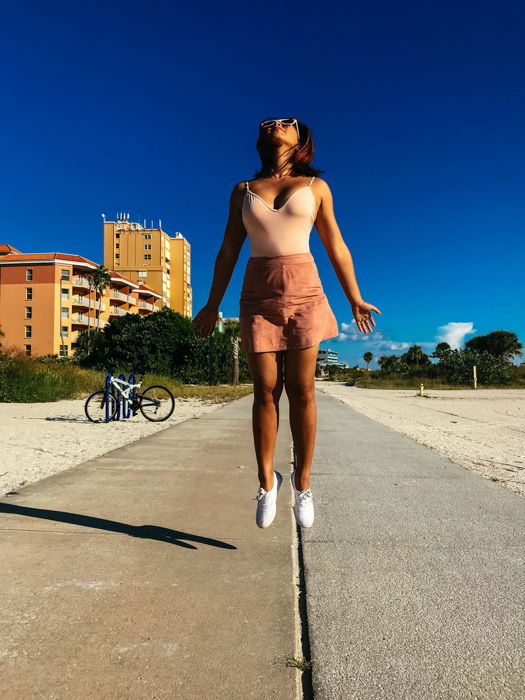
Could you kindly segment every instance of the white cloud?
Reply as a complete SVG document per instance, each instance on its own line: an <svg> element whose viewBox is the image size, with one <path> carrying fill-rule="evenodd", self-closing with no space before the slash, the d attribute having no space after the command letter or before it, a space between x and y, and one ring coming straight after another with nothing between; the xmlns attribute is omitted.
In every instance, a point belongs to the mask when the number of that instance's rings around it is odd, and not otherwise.
<svg viewBox="0 0 525 700"><path fill-rule="evenodd" d="M414 345L420 346L424 352L431 354L439 342L447 342L452 349L459 349L464 342L466 336L476 332L473 322L450 322L437 328L436 341L420 341L416 339L409 341L394 341L384 336L381 331L373 327L372 333L364 333L359 331L355 319L349 323L340 323L340 331L337 337L329 340L329 344L336 343L343 343L366 342L368 350L372 352L374 356L372 367L377 364L377 358L384 354L402 354ZM346 361L351 365L355 364L355 360L351 360L346 350L342 348L340 352L340 359ZM361 345L359 353L364 352ZM350 350L351 355L355 354Z"/></svg>
<svg viewBox="0 0 525 700"><path fill-rule="evenodd" d="M465 336L474 333L476 330L472 322L450 322L445 325L439 327L436 336L436 344L443 342L447 342L452 349L459 349L464 342Z"/></svg>

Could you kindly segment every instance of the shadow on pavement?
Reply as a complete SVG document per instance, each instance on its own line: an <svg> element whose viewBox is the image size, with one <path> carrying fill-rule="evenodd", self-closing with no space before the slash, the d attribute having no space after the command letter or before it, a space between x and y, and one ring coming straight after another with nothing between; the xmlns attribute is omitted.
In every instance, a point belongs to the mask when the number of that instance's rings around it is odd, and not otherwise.
<svg viewBox="0 0 525 700"><path fill-rule="evenodd" d="M134 537L168 542L186 548L199 549L193 545L182 540L187 540L215 547L227 549L237 549L235 546L221 541L167 528L151 525L135 526L116 521L73 513L19 506L7 503L0 503L0 512L15 514L73 524L113 532L118 532Z"/></svg>

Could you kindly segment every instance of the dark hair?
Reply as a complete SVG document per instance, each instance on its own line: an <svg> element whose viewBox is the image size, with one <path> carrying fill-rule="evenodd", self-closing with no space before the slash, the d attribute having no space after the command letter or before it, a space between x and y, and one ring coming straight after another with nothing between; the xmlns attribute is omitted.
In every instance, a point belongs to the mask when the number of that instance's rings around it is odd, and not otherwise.
<svg viewBox="0 0 525 700"><path fill-rule="evenodd" d="M326 171L310 166L315 154L315 149L311 129L304 123L297 119L299 130L299 148L293 151L288 159L292 166L293 172L298 175L316 176ZM254 179L267 177L272 174L270 155L273 151L273 147L269 147L268 142L262 137L261 128L259 125L259 135L256 144L256 148L262 163L261 168L253 175Z"/></svg>

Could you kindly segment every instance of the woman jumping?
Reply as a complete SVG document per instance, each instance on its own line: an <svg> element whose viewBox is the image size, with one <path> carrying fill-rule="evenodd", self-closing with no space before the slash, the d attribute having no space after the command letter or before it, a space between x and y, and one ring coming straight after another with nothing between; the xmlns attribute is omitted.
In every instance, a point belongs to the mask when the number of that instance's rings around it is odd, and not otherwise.
<svg viewBox="0 0 525 700"><path fill-rule="evenodd" d="M315 261L309 247L310 232L315 226L350 305L359 331L369 333L376 324L371 311L381 314L380 310L362 299L356 280L351 254L343 239L334 215L332 195L328 184L317 175L324 171L311 167L315 146L310 129L294 117L261 121L256 146L262 165L252 181L240 181L231 191L229 216L223 241L215 262L213 281L208 301L195 317L194 322L204 338L213 333L218 317L218 311L246 237L250 240L250 256L247 262L240 298L240 336L254 385L252 417L254 441L260 486L257 495L256 524L267 528L275 518L277 496L283 476L272 467L279 420L279 401L284 385L289 401L289 416L296 462L290 476L294 494L294 512L298 525L310 528L314 519L313 497L310 487L310 474L316 434L317 414L314 377L320 341L338 336L338 324L324 292Z"/></svg>

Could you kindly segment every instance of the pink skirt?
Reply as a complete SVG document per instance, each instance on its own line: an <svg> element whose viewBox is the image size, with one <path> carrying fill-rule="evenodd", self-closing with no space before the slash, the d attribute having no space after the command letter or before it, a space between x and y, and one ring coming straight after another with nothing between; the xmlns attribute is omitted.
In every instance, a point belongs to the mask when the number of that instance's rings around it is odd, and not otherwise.
<svg viewBox="0 0 525 700"><path fill-rule="evenodd" d="M311 252L297 254L250 257L247 262L240 298L240 311L239 315L241 346L245 352L262 352L304 348L316 345L321 341L338 335L338 323L324 292L315 261Z"/></svg>

